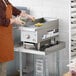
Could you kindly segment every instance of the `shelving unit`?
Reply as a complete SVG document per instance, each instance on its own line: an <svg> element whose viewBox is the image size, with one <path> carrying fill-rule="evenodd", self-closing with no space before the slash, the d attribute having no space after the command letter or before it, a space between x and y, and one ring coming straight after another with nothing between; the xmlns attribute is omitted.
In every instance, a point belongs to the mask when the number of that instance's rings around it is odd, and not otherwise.
<svg viewBox="0 0 76 76"><path fill-rule="evenodd" d="M23 46L21 47L16 47L14 48L15 52L18 52L19 54L19 70L18 71L20 72L20 76L26 76L24 75L29 76L51 76L49 75L54 76L60 76L60 70L59 65L60 59L59 55L60 57L60 51L65 48L65 42L61 42L57 45L55 45L51 47L46 48L45 51L41 51L29 49L24 48ZM22 57L23 53L28 54L33 56L33 65L32 67L30 63L30 66L29 64L27 65L26 63L26 67L23 67L23 61L22 63L23 59Z"/></svg>
<svg viewBox="0 0 76 76"><path fill-rule="evenodd" d="M71 0L71 57L72 59L75 58L76 54L76 0Z"/></svg>

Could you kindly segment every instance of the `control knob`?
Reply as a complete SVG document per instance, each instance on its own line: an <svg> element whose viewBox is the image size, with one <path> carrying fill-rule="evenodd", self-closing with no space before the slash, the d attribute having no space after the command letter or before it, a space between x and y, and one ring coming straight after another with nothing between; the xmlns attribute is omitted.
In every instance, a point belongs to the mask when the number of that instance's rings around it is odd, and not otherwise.
<svg viewBox="0 0 76 76"><path fill-rule="evenodd" d="M30 35L25 35L26 39L30 39Z"/></svg>

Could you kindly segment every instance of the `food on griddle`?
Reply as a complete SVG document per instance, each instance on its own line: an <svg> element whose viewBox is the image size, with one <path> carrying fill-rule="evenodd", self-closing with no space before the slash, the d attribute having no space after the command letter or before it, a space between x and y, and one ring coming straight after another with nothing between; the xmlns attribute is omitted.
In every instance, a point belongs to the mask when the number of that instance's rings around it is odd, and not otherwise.
<svg viewBox="0 0 76 76"><path fill-rule="evenodd" d="M47 21L43 18L40 18L39 21L41 23L43 23Z"/></svg>
<svg viewBox="0 0 76 76"><path fill-rule="evenodd" d="M38 27L43 26L43 23L36 23L35 26Z"/></svg>

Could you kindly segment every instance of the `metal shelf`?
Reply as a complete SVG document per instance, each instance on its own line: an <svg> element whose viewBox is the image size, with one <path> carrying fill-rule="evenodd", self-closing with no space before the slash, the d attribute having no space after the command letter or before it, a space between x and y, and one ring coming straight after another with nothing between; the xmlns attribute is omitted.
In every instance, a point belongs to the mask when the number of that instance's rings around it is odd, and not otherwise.
<svg viewBox="0 0 76 76"><path fill-rule="evenodd" d="M60 42L59 44L46 48L45 51L41 51L42 50L38 51L38 50L26 49L25 48L21 46L21 47L16 47L14 49L16 52L19 52L19 62L20 62L20 65L19 68L20 70L19 71L20 71L20 76L25 76L25 75L27 76L29 76L28 74L29 72L31 73L31 72L33 72L33 69L28 68L26 69L22 67L22 53L28 54L27 53L32 55L33 53L35 59L34 60L36 60L35 62L37 62L33 64L36 65L36 67L35 67L36 69L34 69L34 71L36 71L35 74L37 74L37 76L44 76L45 74L48 74L48 65L50 63L51 58L47 61L47 57L52 55L50 55L54 53L56 58L55 60L55 65L56 65L56 67L54 67L54 70L56 70L57 71L56 74L57 74L56 76L59 76L59 51L60 51L65 48L65 43L64 42ZM41 64L43 69L42 68L40 72L38 71L39 69L37 68L40 67L41 68ZM30 75L30 76L34 76L34 75ZM44 66L44 63L46 66ZM46 67L46 69L43 68ZM46 70L46 73L44 72ZM50 67L52 67L49 65ZM53 65L54 65L54 62ZM45 75L48 76L48 75ZM48 62L48 64L47 63ZM39 66L37 67L37 66ZM23 73L23 72L25 72ZM49 61L49 62L48 61ZM52 62L51 63L52 63ZM50 71L51 72L51 71ZM24 73L25 73L25 74ZM41 73L41 74L40 74ZM27 75L26 75L27 74ZM40 75L39 75L40 74Z"/></svg>
<svg viewBox="0 0 76 76"><path fill-rule="evenodd" d="M76 55L76 0L71 0L71 52L72 50L71 55L72 60Z"/></svg>

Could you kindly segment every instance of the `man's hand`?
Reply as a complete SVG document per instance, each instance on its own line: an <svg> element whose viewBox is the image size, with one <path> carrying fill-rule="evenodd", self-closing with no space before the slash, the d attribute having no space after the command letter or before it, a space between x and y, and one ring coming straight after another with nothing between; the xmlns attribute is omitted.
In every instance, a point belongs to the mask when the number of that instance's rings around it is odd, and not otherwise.
<svg viewBox="0 0 76 76"><path fill-rule="evenodd" d="M15 18L15 23L20 25L24 25L25 23L26 22L22 21L20 16L19 16Z"/></svg>
<svg viewBox="0 0 76 76"><path fill-rule="evenodd" d="M21 17L25 17L27 20L27 18L33 20L31 21L35 21L35 18L32 16L28 14L24 11L22 11L20 15Z"/></svg>
<svg viewBox="0 0 76 76"><path fill-rule="evenodd" d="M20 16L18 16L18 17L10 19L10 23L13 24L14 23L20 25L24 25L26 23L20 19Z"/></svg>

